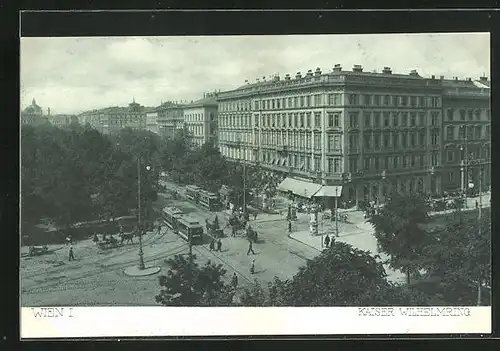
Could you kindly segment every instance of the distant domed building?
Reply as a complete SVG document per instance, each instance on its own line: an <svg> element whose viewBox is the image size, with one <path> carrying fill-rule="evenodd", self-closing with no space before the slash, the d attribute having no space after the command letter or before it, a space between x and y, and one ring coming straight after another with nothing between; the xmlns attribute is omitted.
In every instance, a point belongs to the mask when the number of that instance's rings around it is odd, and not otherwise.
<svg viewBox="0 0 500 351"><path fill-rule="evenodd" d="M21 123L23 124L38 125L46 123L48 123L48 121L47 117L43 115L43 111L41 107L37 105L35 99L33 99L32 104L24 109L21 113Z"/></svg>

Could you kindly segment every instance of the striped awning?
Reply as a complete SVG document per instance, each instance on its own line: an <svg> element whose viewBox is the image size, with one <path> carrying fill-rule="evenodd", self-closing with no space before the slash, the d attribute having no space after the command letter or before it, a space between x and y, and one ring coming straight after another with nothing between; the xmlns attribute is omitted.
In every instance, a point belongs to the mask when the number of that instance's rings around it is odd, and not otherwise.
<svg viewBox="0 0 500 351"><path fill-rule="evenodd" d="M321 187L321 185L314 183L296 179L292 178L286 178L279 184L278 189L282 191L291 192L299 196L307 198L311 198Z"/></svg>
<svg viewBox="0 0 500 351"><path fill-rule="evenodd" d="M342 186L322 186L320 190L312 196L316 197L340 197L342 193Z"/></svg>

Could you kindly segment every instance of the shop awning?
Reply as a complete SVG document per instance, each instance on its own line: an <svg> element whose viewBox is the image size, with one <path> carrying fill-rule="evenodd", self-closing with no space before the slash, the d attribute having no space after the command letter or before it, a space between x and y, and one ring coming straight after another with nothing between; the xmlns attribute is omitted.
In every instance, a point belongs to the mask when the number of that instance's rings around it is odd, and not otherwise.
<svg viewBox="0 0 500 351"><path fill-rule="evenodd" d="M303 197L310 198L321 188L320 184L313 183L296 179L290 178L286 178L279 184L278 188L279 190L288 192L289 191L299 196Z"/></svg>
<svg viewBox="0 0 500 351"><path fill-rule="evenodd" d="M322 186L319 190L319 191L312 196L316 197L340 197L342 193L342 186Z"/></svg>

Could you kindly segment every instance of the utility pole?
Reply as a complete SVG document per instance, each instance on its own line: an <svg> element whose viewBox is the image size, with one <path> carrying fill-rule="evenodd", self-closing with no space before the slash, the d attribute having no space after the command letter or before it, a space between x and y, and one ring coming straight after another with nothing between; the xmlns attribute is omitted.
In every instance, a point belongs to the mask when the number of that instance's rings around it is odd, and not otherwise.
<svg viewBox="0 0 500 351"><path fill-rule="evenodd" d="M141 216L141 173L140 160L138 157L137 161L138 179L138 224L139 246L139 269L144 270L145 266L143 257L142 238Z"/></svg>

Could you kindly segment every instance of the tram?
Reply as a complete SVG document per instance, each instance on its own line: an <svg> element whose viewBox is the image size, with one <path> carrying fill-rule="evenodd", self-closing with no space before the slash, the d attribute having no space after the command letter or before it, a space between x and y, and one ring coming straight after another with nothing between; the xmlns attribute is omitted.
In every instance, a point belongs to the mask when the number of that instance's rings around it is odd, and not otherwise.
<svg viewBox="0 0 500 351"><path fill-rule="evenodd" d="M162 209L163 215L163 219L166 225L171 229L175 231L176 231L176 220L182 216L182 211L179 209L175 207L166 207Z"/></svg>
<svg viewBox="0 0 500 351"><path fill-rule="evenodd" d="M176 224L178 233L183 239L193 244L201 244L203 241L203 228L201 224L197 220L192 218L188 216L180 216L175 219Z"/></svg>
<svg viewBox="0 0 500 351"><path fill-rule="evenodd" d="M220 204L219 197L214 193L209 192L202 190L199 193L199 204L204 207L211 211L216 211L220 208Z"/></svg>
<svg viewBox="0 0 500 351"><path fill-rule="evenodd" d="M197 186L193 185L187 185L185 189L186 195L187 198L192 201L197 203L198 202L199 194L200 190L202 189Z"/></svg>

